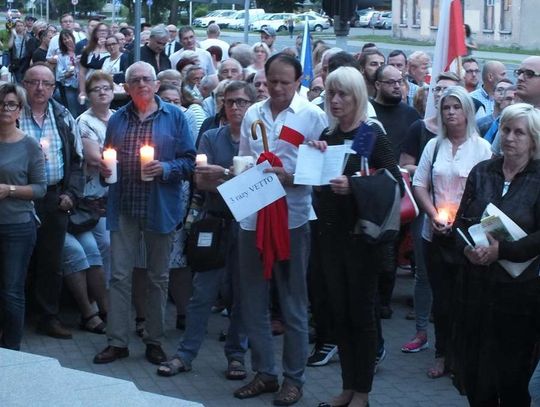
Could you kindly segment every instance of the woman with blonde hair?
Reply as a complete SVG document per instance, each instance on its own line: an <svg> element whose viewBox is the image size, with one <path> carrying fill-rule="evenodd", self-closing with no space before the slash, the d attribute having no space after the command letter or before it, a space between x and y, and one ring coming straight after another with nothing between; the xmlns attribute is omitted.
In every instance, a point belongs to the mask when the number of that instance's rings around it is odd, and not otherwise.
<svg viewBox="0 0 540 407"><path fill-rule="evenodd" d="M253 64L249 65L246 70L248 75L252 73L256 72L260 70L264 70L265 63L267 59L271 56L271 52L267 45L263 42L257 42L251 48L253 52L254 56L254 60Z"/></svg>
<svg viewBox="0 0 540 407"><path fill-rule="evenodd" d="M450 333L451 300L455 283L455 274L460 261L453 250L455 243L452 227L465 186L466 178L473 167L478 163L491 157L490 144L479 136L476 127L474 103L463 87L452 86L445 91L440 99L437 115L438 127L438 136L429 141L424 149L413 180L414 193L418 203L425 213L424 223L422 233L427 272L432 291L433 301L432 310L434 319L436 344L435 365L426 372L430 378L441 378L449 370L445 361Z"/></svg>
<svg viewBox="0 0 540 407"><path fill-rule="evenodd" d="M330 185L324 186L317 192L321 265L328 289L342 371L343 391L331 401L331 406L363 407L368 405L368 396L371 389L374 372L377 347L377 335L375 313L375 299L377 280L378 245L369 243L353 233L356 222L355 202L350 187L350 177L360 170L360 155L351 154L347 161L344 174L330 181ZM325 85L326 91L325 107L330 119L330 127L324 131L319 141L311 142L313 146L324 151L327 145L352 144L356 138L360 140L368 134L373 134L376 139L368 161L374 169L387 168L400 183L401 176L393 154L391 145L380 124L367 118L368 99L364 79L357 69L350 67L340 67L328 75Z"/></svg>

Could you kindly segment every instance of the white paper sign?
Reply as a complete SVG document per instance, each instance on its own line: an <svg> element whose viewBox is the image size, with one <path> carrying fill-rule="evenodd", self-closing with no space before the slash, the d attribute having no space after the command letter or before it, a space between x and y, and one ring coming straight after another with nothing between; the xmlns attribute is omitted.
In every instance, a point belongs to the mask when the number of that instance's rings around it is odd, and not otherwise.
<svg viewBox="0 0 540 407"><path fill-rule="evenodd" d="M276 174L270 173L264 173L263 170L272 166L266 161L264 161L230 180L217 187L218 191L231 211L237 222L240 221L279 199L287 194L286 193Z"/></svg>
<svg viewBox="0 0 540 407"><path fill-rule="evenodd" d="M312 185L317 186L330 184L330 180L342 175L348 154L355 152L346 145L328 146L324 153L317 149L306 145L300 145L299 148L297 162L294 179L294 184L305 185Z"/></svg>

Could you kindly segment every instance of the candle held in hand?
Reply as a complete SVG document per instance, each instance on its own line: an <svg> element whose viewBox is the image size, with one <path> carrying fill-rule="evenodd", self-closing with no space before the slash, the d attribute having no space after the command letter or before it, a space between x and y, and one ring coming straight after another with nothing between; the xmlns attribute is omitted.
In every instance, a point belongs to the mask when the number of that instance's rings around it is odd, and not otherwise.
<svg viewBox="0 0 540 407"><path fill-rule="evenodd" d="M141 180L144 181L152 181L154 177L145 175L144 168L147 164L154 160L154 148L151 146L146 145L142 147L141 147L140 151L141 165Z"/></svg>
<svg viewBox="0 0 540 407"><path fill-rule="evenodd" d="M103 151L103 160L107 168L111 171L111 175L109 177L105 178L105 182L109 184L113 184L117 182L117 151L111 148L109 148Z"/></svg>
<svg viewBox="0 0 540 407"><path fill-rule="evenodd" d="M45 157L45 160L48 160L48 158L50 147L50 142L46 139L42 138L41 140L40 138L40 144Z"/></svg>
<svg viewBox="0 0 540 407"><path fill-rule="evenodd" d="M450 219L450 215L447 209L441 209L438 211L437 220L438 222L444 225L446 225L449 223Z"/></svg>
<svg viewBox="0 0 540 407"><path fill-rule="evenodd" d="M197 154L196 157L196 165L199 166L204 166L208 165L207 155L205 154Z"/></svg>

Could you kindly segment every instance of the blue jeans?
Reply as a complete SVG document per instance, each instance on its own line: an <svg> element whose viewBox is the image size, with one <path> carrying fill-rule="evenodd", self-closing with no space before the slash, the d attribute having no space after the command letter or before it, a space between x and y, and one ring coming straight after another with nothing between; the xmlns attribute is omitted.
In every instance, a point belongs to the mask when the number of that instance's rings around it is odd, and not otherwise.
<svg viewBox="0 0 540 407"><path fill-rule="evenodd" d="M105 277L106 286L108 287L111 275L110 242L110 232L106 228L106 218L102 217L92 231L91 231L94 236L96 242L98 246L100 252L103 265L103 269Z"/></svg>
<svg viewBox="0 0 540 407"><path fill-rule="evenodd" d="M413 242L415 261L415 272L414 301L414 306L416 318L416 331L427 331L432 303L432 295L431 288L428 277L424 253L424 246L422 238L422 230L425 216L423 212L411 223L411 231Z"/></svg>
<svg viewBox="0 0 540 407"><path fill-rule="evenodd" d="M225 354L228 361L236 360L244 363L244 356L247 349L247 338L244 334L241 318L240 303L238 292L238 226L237 222L231 222L228 233L227 252L227 259L225 268L195 273L193 280L193 294L187 307L186 318L186 330L176 353L185 364L190 365L197 355L205 336L209 317L211 313L211 308L217 298L224 279L230 276L230 283L227 288L231 288L232 308L232 313L225 346Z"/></svg>
<svg viewBox="0 0 540 407"><path fill-rule="evenodd" d="M534 407L535 406L540 407L540 363L538 363L530 380L529 385L529 393L533 402Z"/></svg>
<svg viewBox="0 0 540 407"><path fill-rule="evenodd" d="M63 260L63 275L65 276L85 270L92 266L102 266L102 261L98 246L93 234L91 230L85 232L73 235L69 233L66 234L62 256Z"/></svg>
<svg viewBox="0 0 540 407"><path fill-rule="evenodd" d="M290 230L290 260L274 264L273 275L278 291L285 327L282 362L285 380L294 385L301 387L305 380L304 374L308 353L308 308L306 275L310 248L310 232L309 223ZM270 281L264 279L262 265L259 253L255 247L256 235L254 231L239 230L239 256L240 288L242 307L242 316L246 329L251 348L253 370L261 374L264 380L276 378L277 374L274 352L274 342L271 331L269 309L269 295Z"/></svg>
<svg viewBox="0 0 540 407"><path fill-rule="evenodd" d="M36 225L33 219L27 223L17 224L0 224L0 309L3 309L3 318L0 326L3 333L0 344L4 348L19 350L23 332L25 311L25 283L28 265L36 240Z"/></svg>

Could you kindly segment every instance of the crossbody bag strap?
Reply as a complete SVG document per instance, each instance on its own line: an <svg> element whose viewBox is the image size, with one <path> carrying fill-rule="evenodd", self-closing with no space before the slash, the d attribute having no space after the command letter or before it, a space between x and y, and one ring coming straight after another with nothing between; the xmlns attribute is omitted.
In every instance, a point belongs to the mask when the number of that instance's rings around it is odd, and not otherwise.
<svg viewBox="0 0 540 407"><path fill-rule="evenodd" d="M431 192L433 204L436 209L436 203L434 191L433 173L435 161L436 161L438 153L440 146L441 141L439 138L436 143L433 154L431 166L430 170L430 174Z"/></svg>

